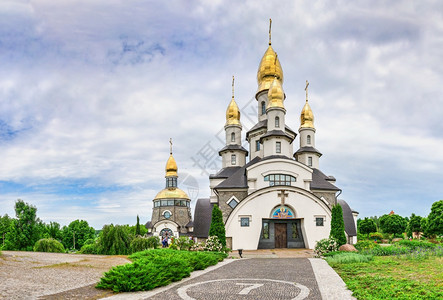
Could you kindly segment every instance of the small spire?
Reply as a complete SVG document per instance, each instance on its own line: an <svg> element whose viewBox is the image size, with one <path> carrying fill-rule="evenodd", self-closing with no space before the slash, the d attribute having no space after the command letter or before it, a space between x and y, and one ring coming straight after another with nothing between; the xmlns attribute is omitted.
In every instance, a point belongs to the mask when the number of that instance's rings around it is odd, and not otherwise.
<svg viewBox="0 0 443 300"><path fill-rule="evenodd" d="M269 22L269 45L271 45L271 30L272 20L270 17Z"/></svg>
<svg viewBox="0 0 443 300"><path fill-rule="evenodd" d="M234 98L234 74L232 77L232 98Z"/></svg>
<svg viewBox="0 0 443 300"><path fill-rule="evenodd" d="M170 144L170 153L172 156L172 148L173 142L172 144L172 139L171 137L169 142Z"/></svg>
<svg viewBox="0 0 443 300"><path fill-rule="evenodd" d="M306 81L306 85L305 89L306 93L306 102L308 102L308 89L309 83L307 79Z"/></svg>

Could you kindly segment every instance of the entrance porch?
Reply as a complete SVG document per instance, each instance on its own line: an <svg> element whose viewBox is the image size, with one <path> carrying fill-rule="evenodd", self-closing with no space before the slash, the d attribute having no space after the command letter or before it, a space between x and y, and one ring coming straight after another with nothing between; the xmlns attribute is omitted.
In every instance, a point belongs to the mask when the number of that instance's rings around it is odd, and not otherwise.
<svg viewBox="0 0 443 300"><path fill-rule="evenodd" d="M268 219L262 219L262 227L258 247L258 249L292 248L305 248L304 238L301 226L302 219L276 219L270 218Z"/></svg>

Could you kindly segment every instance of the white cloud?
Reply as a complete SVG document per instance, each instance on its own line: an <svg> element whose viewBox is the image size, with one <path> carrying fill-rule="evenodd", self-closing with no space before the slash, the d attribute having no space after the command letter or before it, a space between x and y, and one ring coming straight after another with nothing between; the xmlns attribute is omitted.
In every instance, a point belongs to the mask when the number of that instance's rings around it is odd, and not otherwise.
<svg viewBox="0 0 443 300"><path fill-rule="evenodd" d="M438 149L443 147L441 117L443 70L441 66L443 41L440 37L443 29L438 3L415 3L404 1L397 3L328 2L278 1L259 6L254 0L229 6L226 2L203 1L193 4L174 1L169 3L136 1L70 1L56 2L39 0L0 4L0 17L8 24L0 33L0 85L0 181L21 185L17 192L0 192L0 202L12 211L14 201L20 197L38 207L41 217L67 222L83 216L97 227L105 223L124 223L142 210L144 219L149 219L152 199L163 186L164 167L168 154L170 137L174 138L174 155L182 172L193 175L199 185L199 197L209 195L208 179L191 159L209 140L217 146L216 134L223 128L225 110L230 98L231 75L236 75L236 99L240 106L246 105L256 92L256 70L267 45L268 18L273 17L273 47L278 52L285 74L287 122L294 129L298 129L298 117L304 101L304 81L310 80L310 101L316 117L317 146L324 155L320 161L326 172L334 173L347 201L364 215L385 213L385 207L376 204L393 198L392 206L406 204L401 213L417 212L427 215L431 203L439 197L443 158ZM71 181L78 185L79 195L64 195L57 187L40 194L26 189L62 185ZM88 195L89 201L83 200L85 186L104 188ZM418 196L425 205L415 207ZM58 208L49 203L58 202Z"/></svg>

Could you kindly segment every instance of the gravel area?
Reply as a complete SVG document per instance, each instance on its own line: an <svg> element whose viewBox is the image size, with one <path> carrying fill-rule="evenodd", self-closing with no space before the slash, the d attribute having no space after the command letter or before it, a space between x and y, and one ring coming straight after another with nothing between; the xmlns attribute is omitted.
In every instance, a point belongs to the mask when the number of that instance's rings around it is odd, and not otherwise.
<svg viewBox="0 0 443 300"><path fill-rule="evenodd" d="M103 294L103 292L92 287L98 282L103 273L109 270L112 266L124 264L130 262L125 256L113 256L70 254L52 253L9 251L3 251L3 254L0 258L0 299L57 299L58 297L47 296L77 289L84 287L90 294ZM66 298L67 292L64 297L61 293L59 299ZM97 298L92 296L84 298Z"/></svg>

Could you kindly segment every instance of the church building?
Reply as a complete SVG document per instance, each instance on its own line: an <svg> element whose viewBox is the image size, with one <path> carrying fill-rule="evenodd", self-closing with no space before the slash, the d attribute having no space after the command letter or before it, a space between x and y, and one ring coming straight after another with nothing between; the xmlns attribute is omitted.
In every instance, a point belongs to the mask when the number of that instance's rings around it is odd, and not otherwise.
<svg viewBox="0 0 443 300"><path fill-rule="evenodd" d="M234 250L241 249L250 250L280 248L308 248L313 249L318 241L329 236L331 225L331 208L338 203L342 207L348 243L356 243L356 220L358 213L352 210L346 202L337 198L342 192L335 184L335 178L324 174L320 169L320 159L322 154L316 147L314 115L309 103L308 94L308 84L306 80L306 99L301 101L300 125L298 133L286 125L287 111L285 107L286 95L283 89L283 71L278 57L271 44L271 36L269 32L269 45L262 58L257 73L258 88L255 97L257 101L257 123L246 132L247 150L242 145L242 128L240 112L234 96L234 78L232 85L232 97L226 112L225 134L226 140L225 146L218 152L222 159L221 170L209 177L210 187L210 198L197 200L193 222L191 216L189 196L177 187L177 166L171 152L166 167L166 188L158 193L154 200L152 219L146 226L151 234L163 236L166 234L175 236L184 235L192 236L199 241L207 238L211 221L212 209L216 203L222 210L226 233L228 247Z"/></svg>
<svg viewBox="0 0 443 300"><path fill-rule="evenodd" d="M341 191L335 184L335 178L324 174L320 169L320 158L322 154L316 147L314 116L308 101L308 82L306 82L306 98L300 114L300 126L298 130L298 147L296 143L297 133L285 124L287 112L284 105L286 98L283 88L283 71L278 57L271 44L271 37L269 33L269 44L260 63L257 74L258 89L255 96L258 108L257 123L246 134L246 139L249 144L249 150L243 148L241 139L242 127L239 108L234 98L234 90L226 112L225 130L226 134L226 145L218 152L222 159L222 167L216 174L210 175L210 199L198 199L196 204L193 236L202 239L207 237L211 219L211 211L214 204L218 205L222 211L226 230L227 246L233 249L308 248L313 249L318 240L329 237L331 225L331 206L338 204L342 206L348 243L356 243L356 220L358 213L351 210L346 202L337 198Z"/></svg>

